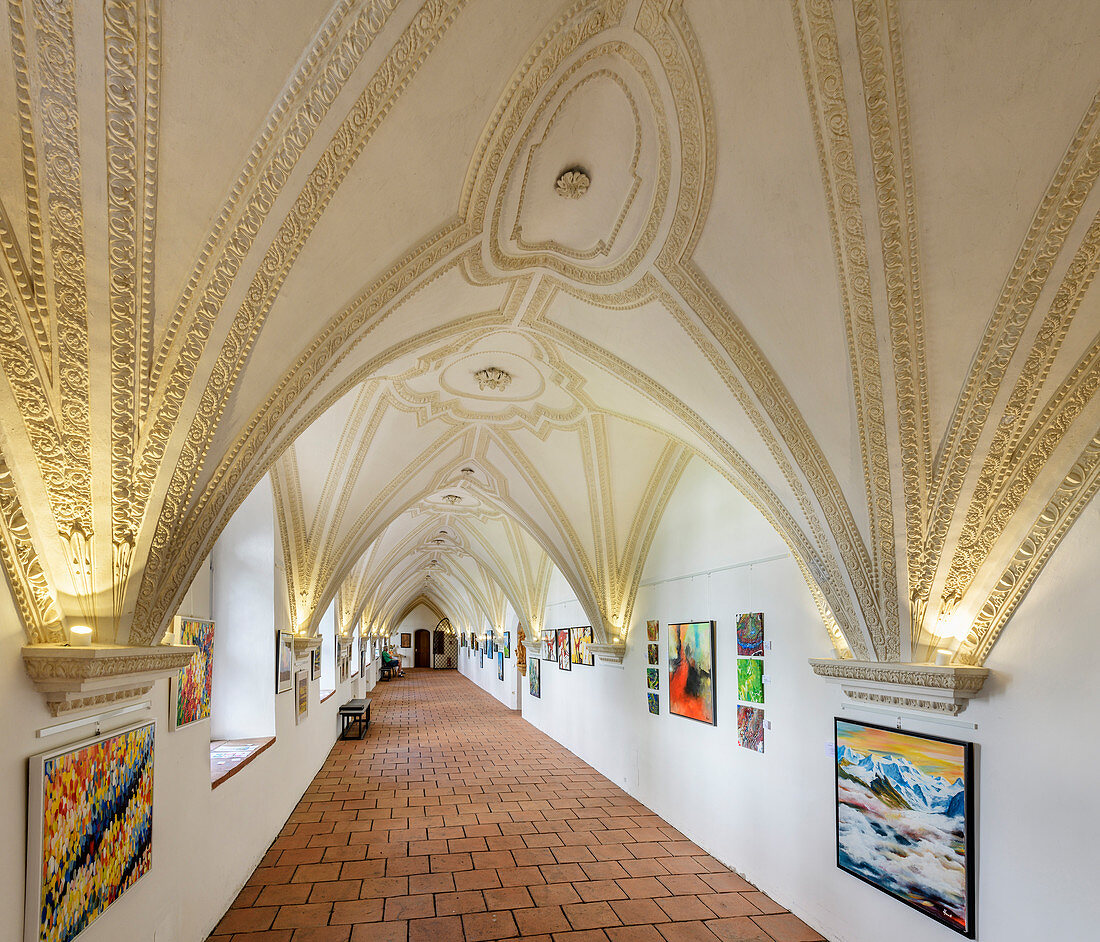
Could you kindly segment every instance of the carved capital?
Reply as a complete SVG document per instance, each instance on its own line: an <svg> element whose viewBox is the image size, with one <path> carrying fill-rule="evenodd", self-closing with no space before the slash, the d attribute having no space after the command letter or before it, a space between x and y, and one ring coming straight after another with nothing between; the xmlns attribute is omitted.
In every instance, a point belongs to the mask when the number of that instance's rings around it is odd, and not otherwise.
<svg viewBox="0 0 1100 942"><path fill-rule="evenodd" d="M321 636L306 637L297 635L293 637L293 648L295 657L299 658L307 656L314 650L320 648L323 640Z"/></svg>
<svg viewBox="0 0 1100 942"><path fill-rule="evenodd" d="M589 643L588 647L601 662L612 664L622 664L626 651L626 647L625 643Z"/></svg>
<svg viewBox="0 0 1100 942"><path fill-rule="evenodd" d="M810 659L809 663L816 674L840 685L849 699L858 702L879 704L903 709L954 715L964 711L968 701L980 691L989 673L988 669L968 666L877 662L848 660Z"/></svg>
<svg viewBox="0 0 1100 942"><path fill-rule="evenodd" d="M52 714L56 715L144 695L156 680L170 676L187 665L198 649L191 645L128 646L103 644L81 647L52 643L23 646L22 652L26 671L38 690L43 693Z"/></svg>

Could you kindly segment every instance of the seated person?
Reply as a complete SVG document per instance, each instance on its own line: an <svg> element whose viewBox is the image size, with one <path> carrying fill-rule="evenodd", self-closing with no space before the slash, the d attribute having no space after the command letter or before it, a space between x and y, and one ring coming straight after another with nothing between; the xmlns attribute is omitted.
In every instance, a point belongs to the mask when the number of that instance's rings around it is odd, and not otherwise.
<svg viewBox="0 0 1100 942"><path fill-rule="evenodd" d="M404 672L401 666L399 658L395 657L390 650L384 649L382 653L382 665L384 670L392 670L398 676L404 676Z"/></svg>

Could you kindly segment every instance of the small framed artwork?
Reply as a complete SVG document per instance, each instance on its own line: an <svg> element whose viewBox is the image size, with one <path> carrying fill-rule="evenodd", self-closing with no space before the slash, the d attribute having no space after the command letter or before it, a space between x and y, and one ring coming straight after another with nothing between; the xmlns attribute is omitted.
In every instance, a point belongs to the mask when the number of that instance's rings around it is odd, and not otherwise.
<svg viewBox="0 0 1100 942"><path fill-rule="evenodd" d="M762 753L764 752L764 711L757 707L738 705L737 712L738 734L738 742L741 747Z"/></svg>
<svg viewBox="0 0 1100 942"><path fill-rule="evenodd" d="M296 714L296 724L300 724L308 717L309 701L309 672L304 669L295 672Z"/></svg>
<svg viewBox="0 0 1100 942"><path fill-rule="evenodd" d="M321 665L322 653L320 647L316 647L311 652L310 660L311 670L311 678L315 680L319 679L321 675Z"/></svg>
<svg viewBox="0 0 1100 942"><path fill-rule="evenodd" d="M647 643L647 655L648 665L658 665L658 644L654 643Z"/></svg>
<svg viewBox="0 0 1100 942"><path fill-rule="evenodd" d="M277 683L276 692L281 693L290 690L293 685L293 669L294 657L292 636L289 632L275 631L276 649L276 677Z"/></svg>
<svg viewBox="0 0 1100 942"><path fill-rule="evenodd" d="M511 657L511 644L510 631L504 631L503 652L506 659Z"/></svg>
<svg viewBox="0 0 1100 942"><path fill-rule="evenodd" d="M659 621L655 620L647 620L647 642L657 643L659 640Z"/></svg>
<svg viewBox="0 0 1100 942"><path fill-rule="evenodd" d="M739 615L736 623L737 645L737 652L739 656L763 657L764 653L764 613L748 613Z"/></svg>
<svg viewBox="0 0 1100 942"><path fill-rule="evenodd" d="M528 662L528 671L530 695L535 698L541 698L541 662L536 658L531 658Z"/></svg>
<svg viewBox="0 0 1100 942"><path fill-rule="evenodd" d="M485 652L483 647L479 652L479 669L483 669L484 667Z"/></svg>
<svg viewBox="0 0 1100 942"><path fill-rule="evenodd" d="M199 649L186 667L177 671L170 684L170 729L175 730L195 722L209 719L213 670L214 638L214 621L177 616L175 634L177 643L194 645Z"/></svg>
<svg viewBox="0 0 1100 942"><path fill-rule="evenodd" d="M659 693L655 691L647 691L647 697L649 713L655 715L660 715L660 704Z"/></svg>
<svg viewBox="0 0 1100 942"><path fill-rule="evenodd" d="M74 939L150 871L153 824L153 773L155 721L128 727L31 757L29 767L25 942Z"/></svg>
<svg viewBox="0 0 1100 942"><path fill-rule="evenodd" d="M572 662L570 629L566 628L557 629L556 636L556 646L558 666L560 670L571 670Z"/></svg>
<svg viewBox="0 0 1100 942"><path fill-rule="evenodd" d="M759 704L764 704L763 673L763 661L755 658L739 658L737 662L738 699L745 702Z"/></svg>
<svg viewBox="0 0 1100 942"><path fill-rule="evenodd" d="M545 660L552 661L556 660L556 632L552 630L543 632L545 643Z"/></svg>
<svg viewBox="0 0 1100 942"><path fill-rule="evenodd" d="M659 690L659 673L658 668L652 667L647 667L647 688L650 690Z"/></svg>
<svg viewBox="0 0 1100 942"><path fill-rule="evenodd" d="M467 647L466 634L465 632L461 632L460 646L465 649Z"/></svg>
<svg viewBox="0 0 1100 942"><path fill-rule="evenodd" d="M365 679L368 663L368 654L365 639L360 639L360 675Z"/></svg>
<svg viewBox="0 0 1100 942"><path fill-rule="evenodd" d="M497 673L499 682L504 680L504 652L499 650L497 651Z"/></svg>
<svg viewBox="0 0 1100 942"><path fill-rule="evenodd" d="M694 623L668 624L669 712L714 725L716 721L714 666L714 642L715 626L713 621Z"/></svg>
<svg viewBox="0 0 1100 942"><path fill-rule="evenodd" d="M974 797L973 744L920 734L837 717L834 721L835 735L837 866L845 871L968 938L975 939Z"/></svg>
<svg viewBox="0 0 1100 942"><path fill-rule="evenodd" d="M572 659L574 663L586 666L594 666L594 655L590 646L593 640L592 626L586 626L571 629L571 639L573 646L573 654Z"/></svg>
<svg viewBox="0 0 1100 942"><path fill-rule="evenodd" d="M405 648L410 648L412 645L412 640L411 633L401 633L400 638L400 647Z"/></svg>

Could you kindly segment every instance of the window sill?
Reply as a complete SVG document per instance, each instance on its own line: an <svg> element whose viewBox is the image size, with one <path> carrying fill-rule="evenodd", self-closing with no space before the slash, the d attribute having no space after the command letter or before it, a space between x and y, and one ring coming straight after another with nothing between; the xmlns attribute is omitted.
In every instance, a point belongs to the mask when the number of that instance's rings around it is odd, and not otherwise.
<svg viewBox="0 0 1100 942"><path fill-rule="evenodd" d="M320 703L323 703L335 694L335 689L321 692Z"/></svg>
<svg viewBox="0 0 1100 942"><path fill-rule="evenodd" d="M211 742L210 770L212 790L231 777L265 751L275 742L275 737L261 737L263 738L243 739Z"/></svg>

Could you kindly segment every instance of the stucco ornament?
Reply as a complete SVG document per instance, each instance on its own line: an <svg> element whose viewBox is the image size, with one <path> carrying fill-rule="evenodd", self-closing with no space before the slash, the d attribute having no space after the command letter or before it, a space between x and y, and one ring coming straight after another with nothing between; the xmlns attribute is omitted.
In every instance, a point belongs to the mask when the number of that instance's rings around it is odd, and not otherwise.
<svg viewBox="0 0 1100 942"><path fill-rule="evenodd" d="M556 192L558 196L567 199L579 199L587 193L591 182L587 174L578 169L572 169L564 172L559 176L556 182Z"/></svg>

